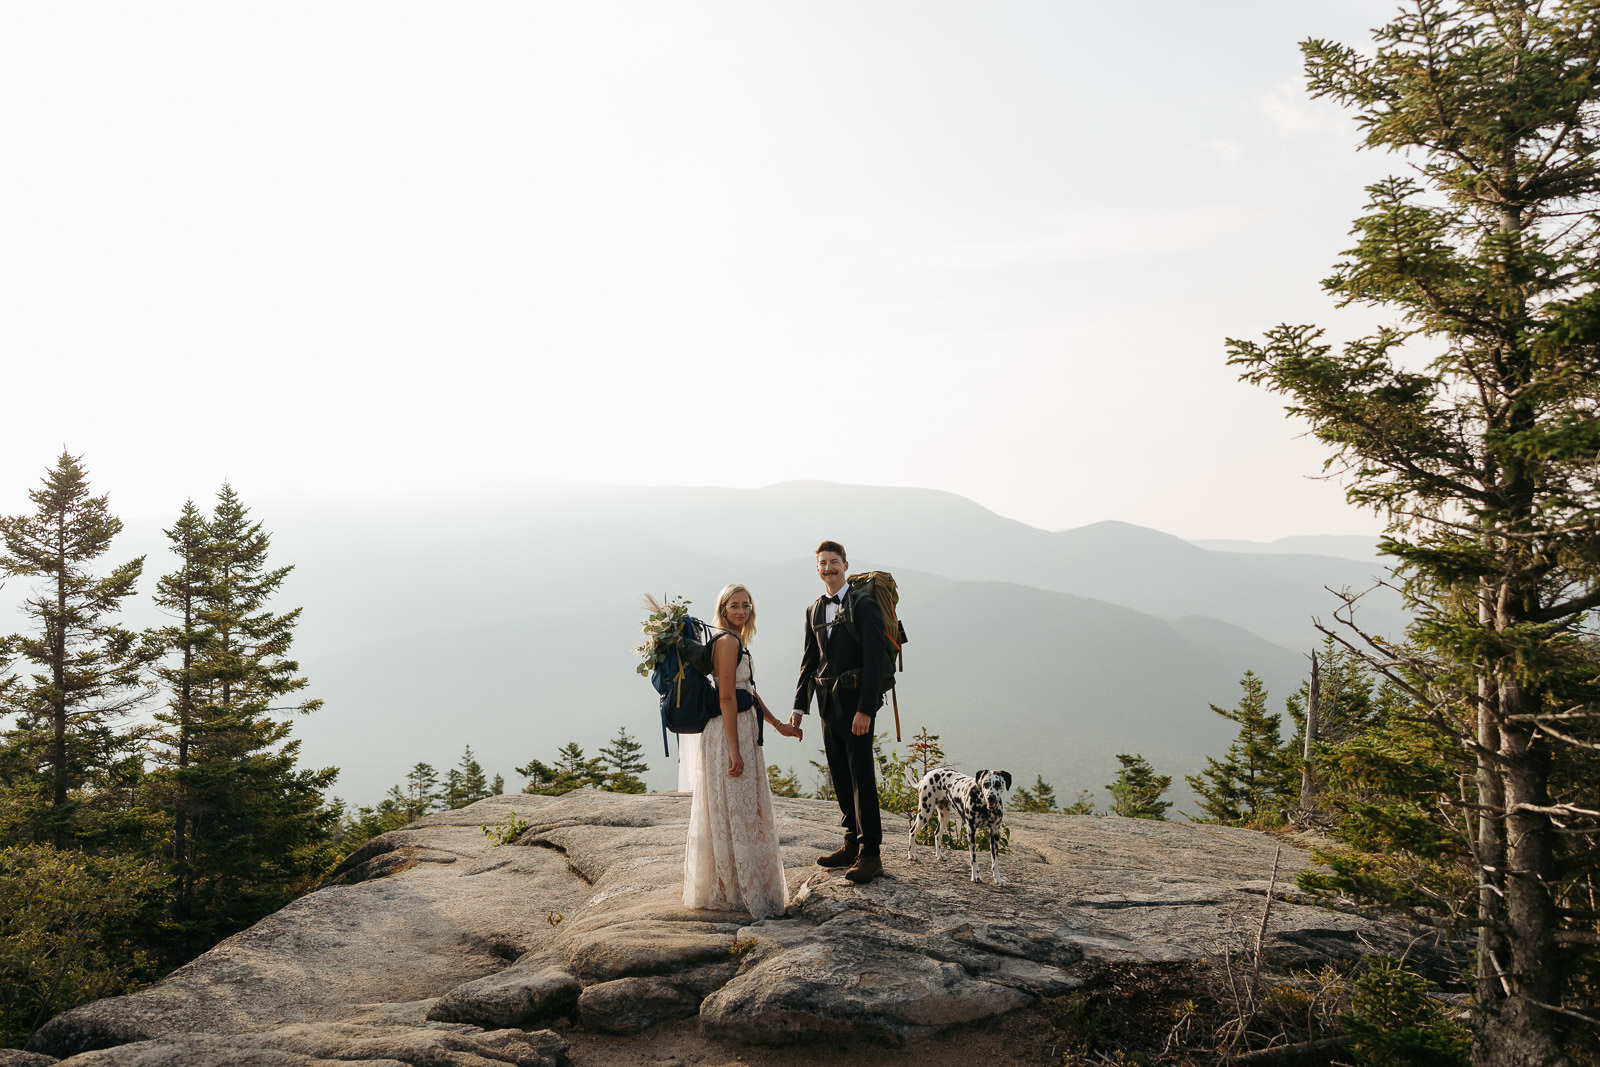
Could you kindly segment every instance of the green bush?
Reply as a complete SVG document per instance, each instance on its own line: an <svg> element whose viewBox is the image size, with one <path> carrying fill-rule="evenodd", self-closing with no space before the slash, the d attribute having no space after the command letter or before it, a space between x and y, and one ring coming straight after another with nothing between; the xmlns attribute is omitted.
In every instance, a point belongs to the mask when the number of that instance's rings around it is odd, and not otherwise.
<svg viewBox="0 0 1600 1067"><path fill-rule="evenodd" d="M1350 1012L1339 1020L1351 1038L1359 1067L1465 1067L1469 1063L1470 1035L1467 1027L1449 1018L1429 994L1437 988L1426 979L1405 969L1398 961L1384 957L1375 958L1364 973L1355 980Z"/></svg>
<svg viewBox="0 0 1600 1067"><path fill-rule="evenodd" d="M514 811L492 824L484 824L480 828L493 846L502 846L513 842L529 829L530 825Z"/></svg>
<svg viewBox="0 0 1600 1067"><path fill-rule="evenodd" d="M56 1014L88 1001L132 991L155 977L155 964L136 942L140 917L148 916L166 883L154 864L125 858L92 856L39 844L0 848L0 1032L0 1046L19 1047L41 1023Z"/></svg>

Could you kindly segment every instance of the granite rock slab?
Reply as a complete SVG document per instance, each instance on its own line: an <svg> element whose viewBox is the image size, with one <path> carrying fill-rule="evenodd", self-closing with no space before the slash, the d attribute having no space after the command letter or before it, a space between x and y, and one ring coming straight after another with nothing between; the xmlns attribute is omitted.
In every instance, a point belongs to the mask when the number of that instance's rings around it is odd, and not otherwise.
<svg viewBox="0 0 1600 1067"><path fill-rule="evenodd" d="M687 794L624 795L585 790L558 797L507 795L429 817L370 842L314 891L139 993L83 1005L51 1020L36 1034L19 1066L127 1064L558 1064L567 1047L558 1030L575 1026L603 1033L637 1033L667 1020L697 1016L706 1035L731 1042L782 1044L824 1038L901 1044L995 1017L1092 983L1112 965L1168 964L1252 950L1258 935L1266 952L1305 966L1365 953L1402 951L1411 939L1403 929L1314 905L1292 887L1310 855L1257 831L1108 817L1011 813L1010 851L999 859L1006 886L970 879L966 853L907 857L904 819L885 813L885 877L859 887L814 861L839 843L838 810L832 802L777 797L776 812L791 900L788 913L752 923L744 913L695 911L682 904L682 868L690 802ZM480 828L514 813L529 826L514 843L493 846Z"/></svg>

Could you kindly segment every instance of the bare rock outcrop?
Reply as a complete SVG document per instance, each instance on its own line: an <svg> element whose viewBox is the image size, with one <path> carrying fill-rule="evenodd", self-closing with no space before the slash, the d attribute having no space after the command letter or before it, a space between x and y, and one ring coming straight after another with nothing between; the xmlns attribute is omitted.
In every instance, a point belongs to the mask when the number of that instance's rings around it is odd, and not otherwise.
<svg viewBox="0 0 1600 1067"><path fill-rule="evenodd" d="M683 848L690 798L679 794L634 796L583 791L562 797L502 796L425 819L367 844L325 885L139 993L83 1005L48 1022L28 1049L78 1067L103 1064L556 1064L564 1059L563 1027L624 1035L695 1015L713 1040L780 1044L823 1037L899 1044L948 1027L991 1018L1090 983L1111 964L1176 962L1253 948L1266 916L1264 944L1276 957L1308 963L1406 947L1403 931L1310 905L1291 886L1307 854L1284 847L1270 906L1267 892L1278 846L1270 837L1246 830L1111 818L1011 814L1011 851L1000 858L1006 886L970 881L965 853L906 861L903 822L887 815L886 877L860 888L813 864L816 855L837 845L837 810L830 802L778 799L777 812L792 901L788 915L751 924L744 915L689 910L681 902ZM492 847L479 828L514 812L530 826L513 845Z"/></svg>

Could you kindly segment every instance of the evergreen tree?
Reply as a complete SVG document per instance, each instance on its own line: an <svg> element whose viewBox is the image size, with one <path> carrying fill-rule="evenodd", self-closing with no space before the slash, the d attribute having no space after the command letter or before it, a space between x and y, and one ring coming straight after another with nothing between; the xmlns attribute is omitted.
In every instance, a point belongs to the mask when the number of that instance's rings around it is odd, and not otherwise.
<svg viewBox="0 0 1600 1067"><path fill-rule="evenodd" d="M0 635L0 715L6 714L12 707L5 701L18 684L19 678L15 673L6 673L12 669L17 653L17 648L20 638L12 635ZM2 589L4 583L0 583Z"/></svg>
<svg viewBox="0 0 1600 1067"><path fill-rule="evenodd" d="M1015 791L1015 798L1011 806L1015 811L1048 813L1057 811L1057 802L1053 786L1043 780L1042 775L1036 774L1036 781L1032 790L1019 786Z"/></svg>
<svg viewBox="0 0 1600 1067"><path fill-rule="evenodd" d="M182 853L175 854L174 919L182 932L184 952L243 927L286 903L326 866L337 821L336 811L323 805L323 794L338 772L333 769L315 771L298 768L299 741L290 739L291 726L274 712L313 712L321 701L277 702L307 687L288 655L300 609L275 614L268 606L292 568L267 568L270 539L226 483L210 519L201 524L193 507L185 509L169 535L181 565L162 582L160 594L175 623L160 632L172 662L165 671L172 698L163 717L168 728L158 739L170 776L174 823L183 820Z"/></svg>
<svg viewBox="0 0 1600 1067"><path fill-rule="evenodd" d="M0 533L6 552L0 563L7 575L42 580L22 608L36 629L11 640L24 659L36 668L27 682L0 689L0 714L16 715L0 756L10 781L7 836L68 847L114 831L125 793L105 779L112 767L136 778L141 772L134 737L115 728L151 692L143 674L151 657L134 633L111 622L123 600L132 595L143 567L143 556L115 568L104 578L90 573L91 563L106 553L123 524L108 511L108 496L92 496L80 459L64 452L38 488L29 492L33 514L0 518Z"/></svg>
<svg viewBox="0 0 1600 1067"><path fill-rule="evenodd" d="M515 768L515 772L529 779L521 792L539 795L561 795L579 787L581 783L572 780L563 774L559 768L548 765L535 758L530 760L527 764Z"/></svg>
<svg viewBox="0 0 1600 1067"><path fill-rule="evenodd" d="M1318 654L1318 718L1316 744L1340 744L1378 722L1397 693L1391 687L1386 696L1382 687L1374 688L1377 679L1358 657L1339 646L1330 634L1325 636ZM1303 752L1304 734L1310 684L1308 680L1286 700L1286 707L1297 733L1290 746L1293 752Z"/></svg>
<svg viewBox="0 0 1600 1067"><path fill-rule="evenodd" d="M1072 815L1096 815L1093 793L1086 789L1080 789L1078 796L1072 804L1061 806L1062 813Z"/></svg>
<svg viewBox="0 0 1600 1067"><path fill-rule="evenodd" d="M1267 693L1259 678L1247 669L1240 682L1243 693L1236 708L1224 709L1210 704L1212 712L1239 725L1239 732L1222 761L1207 756L1205 766L1199 774L1186 777L1210 821L1228 825L1252 824L1276 815L1283 807L1297 802L1299 786L1293 754L1280 741L1281 715L1266 712Z"/></svg>
<svg viewBox="0 0 1600 1067"><path fill-rule="evenodd" d="M446 802L446 795L440 788L437 770L427 762L419 761L407 773L403 787L399 785L392 786L387 798L395 807L399 815L408 823L440 809Z"/></svg>
<svg viewBox="0 0 1600 1067"><path fill-rule="evenodd" d="M173 622L150 633L157 646L166 653L165 661L158 663L155 673L168 692L166 707L154 715L162 729L153 737L152 753L165 761L171 773L156 775L154 791L161 806L170 814L172 830L169 861L173 878L173 917L185 919L193 890L194 858L190 829L194 817L193 802L187 791L190 781L190 750L208 686L197 668L215 634L198 617L211 587L209 533L204 517L190 499L172 528L164 531L180 561L177 569L157 581L155 604L169 614Z"/></svg>
<svg viewBox="0 0 1600 1067"><path fill-rule="evenodd" d="M1475 938L1475 1063L1559 1065L1585 1036L1600 972L1594 904L1600 855L1593 783L1582 773L1600 736L1600 706L1590 613L1600 602L1600 495L1593 464L1600 447L1600 273L1595 266L1600 236L1600 10L1592 0L1416 0L1376 34L1372 52L1316 40L1303 45L1311 90L1357 110L1368 147L1404 153L1415 175L1374 184L1352 248L1323 286L1340 301L1382 307L1397 322L1334 350L1313 326L1279 325L1261 342L1229 341L1230 359L1249 381L1284 394L1349 480L1348 498L1389 516L1384 551L1395 558L1416 618L1404 643L1349 631L1348 645L1411 697L1422 724L1472 756L1475 766L1462 787L1410 803L1449 805L1467 836L1472 884L1458 897L1441 884L1424 912L1441 926ZM1406 837L1405 803L1386 804L1395 834L1378 848L1398 867L1428 856L1428 826ZM1347 886L1370 902L1400 905L1384 884ZM1355 628L1355 596L1336 614Z"/></svg>
<svg viewBox="0 0 1600 1067"><path fill-rule="evenodd" d="M606 773L599 758L586 758L582 748L574 742L569 742L560 748L555 765L547 765L534 758L527 765L515 768L517 773L527 776L529 780L522 792L546 795L561 795L579 788L602 786L605 780Z"/></svg>
<svg viewBox="0 0 1600 1067"><path fill-rule="evenodd" d="M605 772L601 758L585 758L583 748L574 742L567 742L557 753L557 769L563 775L578 783L579 787L599 787L605 782Z"/></svg>
<svg viewBox="0 0 1600 1067"><path fill-rule="evenodd" d="M496 774L490 786L490 796L496 796L503 795L505 791L505 783L503 775Z"/></svg>
<svg viewBox="0 0 1600 1067"><path fill-rule="evenodd" d="M486 774L468 745L465 749L459 766L447 772L444 799L445 806L450 809L460 808L495 794L489 791Z"/></svg>
<svg viewBox="0 0 1600 1067"><path fill-rule="evenodd" d="M336 798L329 807L334 816L335 827L332 836L332 855L330 866L351 854L372 838L404 826L410 821L404 809L406 799L399 786L392 786L383 799L376 806L363 806L351 811L342 799Z"/></svg>
<svg viewBox="0 0 1600 1067"><path fill-rule="evenodd" d="M828 767L824 750L822 759L808 761L816 777L816 789L811 795L814 799L827 800L835 800L836 796Z"/></svg>
<svg viewBox="0 0 1600 1067"><path fill-rule="evenodd" d="M791 767L787 773L782 772L776 764L767 764L767 771L770 789L774 796L793 797L800 797L802 794L798 777Z"/></svg>
<svg viewBox="0 0 1600 1067"><path fill-rule="evenodd" d="M619 728L617 736L606 746L599 749L599 761L604 770L602 788L613 792L634 793L643 793L647 790L641 776L648 771L648 765L644 759L642 746L630 735L626 728Z"/></svg>
<svg viewBox="0 0 1600 1067"><path fill-rule="evenodd" d="M1160 796L1170 787L1172 777L1157 775L1141 755L1117 754L1121 767L1116 780L1106 786L1112 797L1111 813L1125 817L1162 820L1173 803L1159 800Z"/></svg>

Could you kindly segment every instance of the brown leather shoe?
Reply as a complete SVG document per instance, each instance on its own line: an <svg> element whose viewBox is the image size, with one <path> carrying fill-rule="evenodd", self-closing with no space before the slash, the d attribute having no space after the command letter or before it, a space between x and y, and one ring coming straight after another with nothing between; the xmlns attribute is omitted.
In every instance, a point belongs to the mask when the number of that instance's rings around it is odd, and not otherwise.
<svg viewBox="0 0 1600 1067"><path fill-rule="evenodd" d="M854 864L845 874L846 879L857 884L866 884L883 874L883 866L879 855L861 855Z"/></svg>
<svg viewBox="0 0 1600 1067"><path fill-rule="evenodd" d="M816 862L821 866L830 868L845 867L851 866L856 860L859 854L859 843L846 841L839 849L826 855L820 856Z"/></svg>

